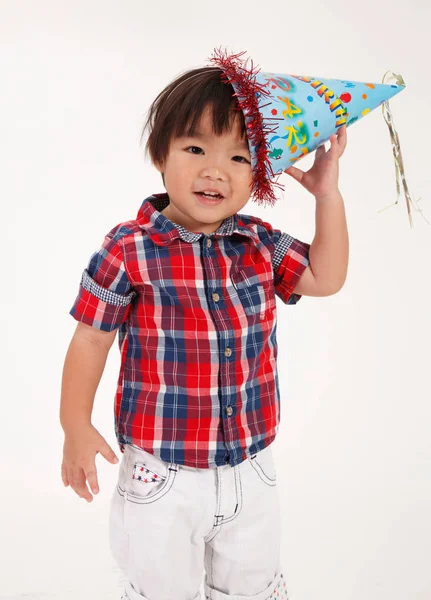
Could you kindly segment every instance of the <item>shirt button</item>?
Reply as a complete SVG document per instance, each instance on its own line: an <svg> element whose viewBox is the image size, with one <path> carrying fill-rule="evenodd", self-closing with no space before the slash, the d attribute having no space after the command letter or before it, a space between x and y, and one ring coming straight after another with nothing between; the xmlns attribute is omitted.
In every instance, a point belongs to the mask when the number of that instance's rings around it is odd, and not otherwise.
<svg viewBox="0 0 431 600"><path fill-rule="evenodd" d="M207 249L208 247L209 249L212 245L212 241L209 237L206 242Z"/></svg>
<svg viewBox="0 0 431 600"><path fill-rule="evenodd" d="M214 302L218 302L220 299L220 297L218 293L213 293L212 296L212 298Z"/></svg>
<svg viewBox="0 0 431 600"><path fill-rule="evenodd" d="M232 351L231 348L226 348L224 352L224 354L226 357L230 357L232 355Z"/></svg>
<svg viewBox="0 0 431 600"><path fill-rule="evenodd" d="M226 409L226 413L229 417L230 416L233 414L233 408L230 406L229 405Z"/></svg>

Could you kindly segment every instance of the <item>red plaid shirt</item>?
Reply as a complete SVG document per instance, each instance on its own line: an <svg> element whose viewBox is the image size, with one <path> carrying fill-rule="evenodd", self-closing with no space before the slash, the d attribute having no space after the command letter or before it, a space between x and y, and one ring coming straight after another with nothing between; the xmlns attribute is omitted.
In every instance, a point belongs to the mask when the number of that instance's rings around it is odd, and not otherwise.
<svg viewBox="0 0 431 600"><path fill-rule="evenodd" d="M160 211L170 203L167 194L156 194L144 200L136 219L117 225L107 235L101 247L91 258L82 278L78 296L70 313L76 320L105 331L119 330L121 365L115 402L115 432L122 452L125 444L134 444L166 461L199 468L211 468L229 463L233 466L269 445L275 438L281 418L277 369L276 314L276 295L287 304L295 304L302 297L292 292L308 263L309 245L275 229L257 217L239 214L226 218L214 234L193 233L167 219Z"/></svg>

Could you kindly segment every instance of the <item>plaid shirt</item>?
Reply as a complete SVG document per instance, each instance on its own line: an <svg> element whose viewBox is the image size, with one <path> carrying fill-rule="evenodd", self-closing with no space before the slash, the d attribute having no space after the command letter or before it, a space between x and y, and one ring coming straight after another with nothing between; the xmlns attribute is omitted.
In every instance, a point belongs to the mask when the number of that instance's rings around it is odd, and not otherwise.
<svg viewBox="0 0 431 600"><path fill-rule="evenodd" d="M258 218L238 213L224 220L218 230L213 234L193 233L167 219L160 211L170 203L167 194L156 194L144 200L136 219L117 225L107 235L100 249L93 254L83 274L78 296L70 313L76 320L105 331L119 330L121 365L115 401L115 432L122 453L126 444L133 444L166 461L198 468L211 468L229 463L233 466L269 445L275 438L281 418L277 368L276 315L276 294L285 304L294 304L301 298L292 291L308 264L309 245L275 229Z"/></svg>

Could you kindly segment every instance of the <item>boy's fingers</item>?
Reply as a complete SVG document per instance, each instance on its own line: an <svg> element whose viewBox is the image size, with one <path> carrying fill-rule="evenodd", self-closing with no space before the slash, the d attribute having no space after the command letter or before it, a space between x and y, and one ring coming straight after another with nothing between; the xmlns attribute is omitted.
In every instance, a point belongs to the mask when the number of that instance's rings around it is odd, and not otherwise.
<svg viewBox="0 0 431 600"><path fill-rule="evenodd" d="M316 150L316 155L323 154L327 153L326 152L325 144L321 144Z"/></svg>
<svg viewBox="0 0 431 600"><path fill-rule="evenodd" d="M96 466L94 462L92 462L84 469L84 473L91 491L96 495L99 491L97 473Z"/></svg>
<svg viewBox="0 0 431 600"><path fill-rule="evenodd" d="M67 471L65 466L64 463L62 463L61 468L61 475L63 483L66 487L69 485L69 481L67 475Z"/></svg>
<svg viewBox="0 0 431 600"><path fill-rule="evenodd" d="M347 141L347 128L344 124L339 131L338 134L338 145L339 151L338 153L340 157L343 154L346 147Z"/></svg>
<svg viewBox="0 0 431 600"><path fill-rule="evenodd" d="M109 462L113 464L117 464L118 463L118 459L116 455L110 446L106 443L101 446L98 451L99 451L102 456Z"/></svg>
<svg viewBox="0 0 431 600"><path fill-rule="evenodd" d="M75 484L74 473L73 469L69 467L67 470L67 477L72 489Z"/></svg>
<svg viewBox="0 0 431 600"><path fill-rule="evenodd" d="M347 128L345 125L343 128L343 132L341 138L341 148L343 154L347 144Z"/></svg>
<svg viewBox="0 0 431 600"><path fill-rule="evenodd" d="M78 469L73 469L73 479L74 483L71 485L75 492L81 497L87 500L87 501L91 502L93 498L89 491L87 487L84 473L81 468L76 468Z"/></svg>
<svg viewBox="0 0 431 600"><path fill-rule="evenodd" d="M304 175L304 173L301 169L292 166L284 171L297 181L301 182Z"/></svg>

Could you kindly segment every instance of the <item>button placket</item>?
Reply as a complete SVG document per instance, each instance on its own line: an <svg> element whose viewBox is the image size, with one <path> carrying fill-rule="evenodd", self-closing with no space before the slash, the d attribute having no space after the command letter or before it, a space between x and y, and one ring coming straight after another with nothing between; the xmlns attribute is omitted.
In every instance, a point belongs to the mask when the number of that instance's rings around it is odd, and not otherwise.
<svg viewBox="0 0 431 600"><path fill-rule="evenodd" d="M226 319L230 319L225 304L223 274L218 264L214 239L206 236L202 242L202 255L204 263L204 275L206 279L207 296L210 309L213 316L216 328L220 333L218 337L218 347L220 360L220 388L222 391L219 395L220 408L225 421L224 426L226 439L231 442L235 435L236 425L235 419L231 417L235 414L235 395L223 390L229 388L228 384L231 380L235 366L232 362L231 358L234 354L234 349L226 344L232 343L232 339L224 336L222 332L226 333ZM207 271L210 277L206 278ZM227 462L231 461L228 455Z"/></svg>

